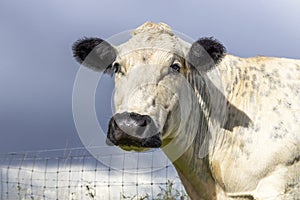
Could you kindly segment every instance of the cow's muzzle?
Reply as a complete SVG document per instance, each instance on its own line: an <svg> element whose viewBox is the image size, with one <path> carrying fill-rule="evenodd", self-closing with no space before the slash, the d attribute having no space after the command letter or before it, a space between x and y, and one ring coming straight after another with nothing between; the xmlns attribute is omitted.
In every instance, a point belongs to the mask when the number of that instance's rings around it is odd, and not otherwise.
<svg viewBox="0 0 300 200"><path fill-rule="evenodd" d="M162 144L161 135L158 131L154 122L150 116L146 115L141 115L133 112L129 113L125 112L123 113L118 113L113 116L110 121L108 130L106 143L109 145L125 146L130 147L130 146L134 147L155 148L159 148Z"/></svg>

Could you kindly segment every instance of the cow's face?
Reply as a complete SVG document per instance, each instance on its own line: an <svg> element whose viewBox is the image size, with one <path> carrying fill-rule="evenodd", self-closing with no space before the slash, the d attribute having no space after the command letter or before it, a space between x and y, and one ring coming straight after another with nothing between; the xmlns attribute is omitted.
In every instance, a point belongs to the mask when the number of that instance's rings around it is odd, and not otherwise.
<svg viewBox="0 0 300 200"><path fill-rule="evenodd" d="M133 33L133 37L127 42L117 47L113 47L101 39L93 38L86 38L75 43L73 47L74 55L81 64L99 71L105 71L110 73L114 73L115 83L114 99L115 113L110 120L107 136L107 143L120 146L122 149L142 151L148 148L156 148L160 147L173 137L179 127L181 119L187 118L189 108L185 108L192 99L193 91L185 77L197 65L201 65L201 71L208 70L203 66L208 66L204 58L205 56L211 55L216 63L223 55L224 51L224 47L212 39L205 39L199 40L191 46L177 37L163 24L158 24L156 28L144 26L143 29L138 29ZM86 57L89 53L92 56Z"/></svg>

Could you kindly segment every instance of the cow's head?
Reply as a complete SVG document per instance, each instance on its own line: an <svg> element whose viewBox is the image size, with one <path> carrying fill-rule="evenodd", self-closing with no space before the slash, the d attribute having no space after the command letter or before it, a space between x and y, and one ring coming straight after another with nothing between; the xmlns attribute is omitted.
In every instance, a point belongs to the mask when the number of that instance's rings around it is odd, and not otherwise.
<svg viewBox="0 0 300 200"><path fill-rule="evenodd" d="M74 56L78 62L97 71L114 74L115 82L114 103L115 109L115 113L110 120L107 136L107 143L120 146L122 149L129 150L133 149L139 151L149 148L157 148L167 143L170 138L174 137L174 133L179 129L180 119L188 117L183 106L190 106L187 102L191 100L188 93L191 93L186 80L187 74L195 72L200 73L204 73L221 60L225 52L225 48L217 41L211 38L204 38L200 39L191 45L177 37L168 26L162 23L154 24L149 22L136 29L132 34L132 38L128 41L119 46L113 46L99 38L85 38L77 41L73 46L73 50Z"/></svg>

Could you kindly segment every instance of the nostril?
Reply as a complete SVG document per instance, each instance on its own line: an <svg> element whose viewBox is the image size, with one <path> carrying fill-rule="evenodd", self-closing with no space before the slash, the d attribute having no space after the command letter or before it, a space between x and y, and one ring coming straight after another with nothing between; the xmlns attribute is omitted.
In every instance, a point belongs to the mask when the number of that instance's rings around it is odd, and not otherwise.
<svg viewBox="0 0 300 200"><path fill-rule="evenodd" d="M144 119L141 123L141 124L138 125L141 126L143 127L147 125L147 121L145 120Z"/></svg>
<svg viewBox="0 0 300 200"><path fill-rule="evenodd" d="M130 113L129 114L132 119L138 118L136 117L141 116L139 114L132 112Z"/></svg>
<svg viewBox="0 0 300 200"><path fill-rule="evenodd" d="M138 114L136 113L130 113L130 117L136 124L138 126L142 127L147 126L148 122L147 124L147 116Z"/></svg>

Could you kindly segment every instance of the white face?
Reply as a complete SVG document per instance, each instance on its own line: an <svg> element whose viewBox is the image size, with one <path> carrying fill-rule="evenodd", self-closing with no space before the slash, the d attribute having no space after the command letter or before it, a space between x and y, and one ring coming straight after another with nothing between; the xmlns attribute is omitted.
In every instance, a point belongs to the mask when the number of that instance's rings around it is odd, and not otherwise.
<svg viewBox="0 0 300 200"><path fill-rule="evenodd" d="M181 40L174 36L167 34L161 35L154 40L146 39L150 37L144 34L143 37L135 36L126 43L117 48L118 55L113 65L115 69L115 88L114 97L115 113L131 112L150 116L154 122L158 130L162 135L163 139L169 136L178 129L182 115L180 107L180 98L187 96L188 86L184 75L188 70L184 57L189 47Z"/></svg>
<svg viewBox="0 0 300 200"><path fill-rule="evenodd" d="M178 138L178 133L185 131L189 133L194 131L189 130L192 123L198 123L197 118L198 98L202 95L206 101L208 92L202 89L206 87L205 81L201 74L212 69L215 63L218 63L224 55L225 49L218 41L211 38L202 38L192 44L187 43L176 36L167 25L162 23L156 24L148 22L133 31L132 36L127 42L115 47L99 38L87 38L81 39L74 43L73 47L73 53L76 60L85 66L97 71L115 71L115 85L114 100L115 112L110 120L107 137L107 144L113 144L127 149L140 148L157 148L163 146L175 137ZM190 84L187 79L192 82Z"/></svg>

